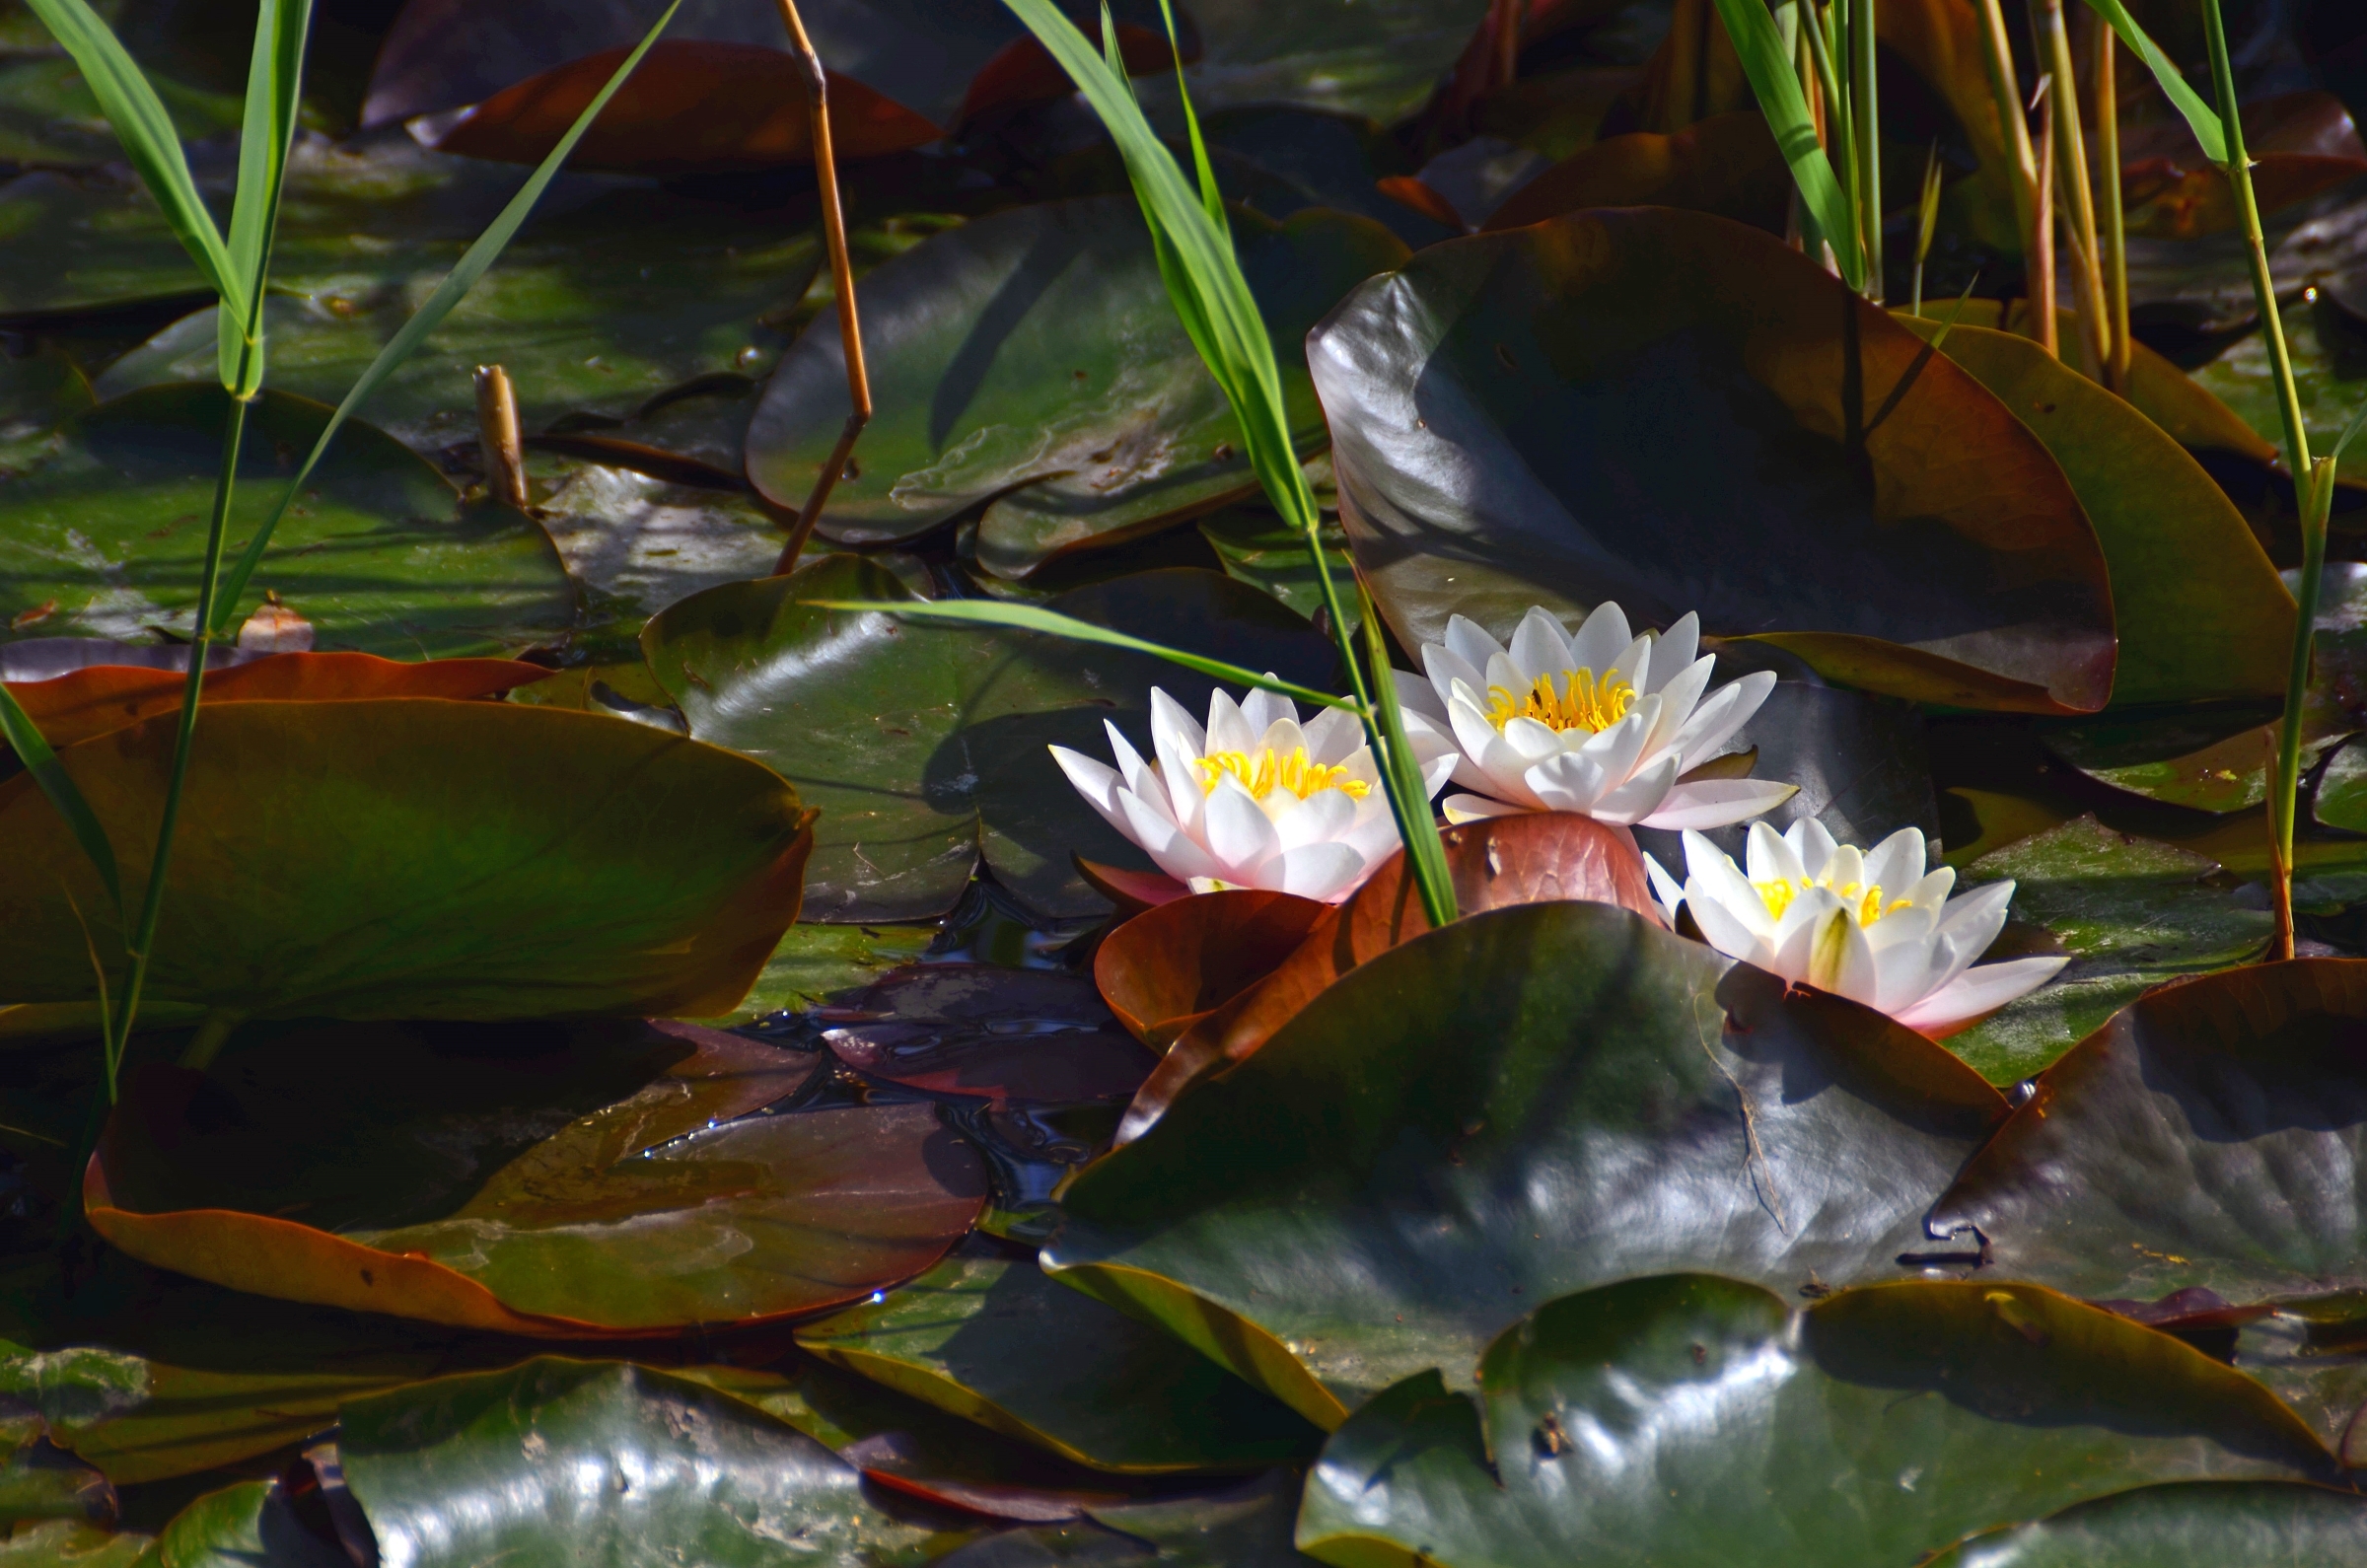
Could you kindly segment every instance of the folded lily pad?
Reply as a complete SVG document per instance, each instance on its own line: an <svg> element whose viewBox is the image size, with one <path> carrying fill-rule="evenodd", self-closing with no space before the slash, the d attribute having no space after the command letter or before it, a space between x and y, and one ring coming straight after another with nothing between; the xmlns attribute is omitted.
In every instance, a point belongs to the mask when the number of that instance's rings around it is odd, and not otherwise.
<svg viewBox="0 0 2367 1568"><path fill-rule="evenodd" d="M1555 901L1476 914L1389 951L1338 979L1249 1059L1183 1096L1152 1128L1081 1174L1062 1195L1067 1222L1042 1255L1056 1278L1157 1320L1327 1428L1383 1387L1428 1366L1462 1377L1493 1333L1555 1293L1673 1266L1714 1266L1790 1289L1890 1274L1899 1251L1917 1246L1921 1209L2003 1115L2004 1101L1946 1051L1873 1012L1784 984L1607 904Z"/></svg>
<svg viewBox="0 0 2367 1568"><path fill-rule="evenodd" d="M231 1049L212 1076L153 1064L134 1071L85 1178L85 1207L98 1233L140 1260L258 1294L514 1334L587 1337L775 1318L841 1304L927 1267L971 1227L985 1193L981 1162L923 1105L875 1105L754 1115L806 1086L819 1058L686 1026L620 1026L573 1033L543 1024L472 1035L389 1025L338 1040L328 1026L263 1032Z"/></svg>
<svg viewBox="0 0 2367 1568"><path fill-rule="evenodd" d="M1665 625L1695 609L1707 634L1771 641L1846 684L1929 702L2045 713L2100 708L2113 682L2115 631L2104 552L2061 468L2010 410L1974 380L1775 238L1703 213L1617 208L1436 247L1353 293L1309 338L1310 365L1331 424L1343 516L1356 556L1401 643L1438 640L1451 613L1507 624L1534 603L1571 613L1615 599L1638 623Z"/></svg>
<svg viewBox="0 0 2367 1568"><path fill-rule="evenodd" d="M983 502L977 558L993 572L1019 578L1066 550L1114 542L1252 491L1256 487L1237 421L1173 312L1140 212L1130 196L1053 202L993 215L937 236L874 272L863 287L865 344L878 413L818 526L826 538L865 544L910 537ZM1280 353L1294 437L1304 452L1322 447L1325 422L1294 346L1349 286L1404 259L1403 244L1368 220L1312 210L1279 225L1243 213L1234 223L1244 267ZM748 473L775 505L802 507L846 416L846 373L835 320L818 319L782 360L748 430Z"/></svg>
<svg viewBox="0 0 2367 1568"><path fill-rule="evenodd" d="M193 1003L237 1017L510 1018L606 1013L716 1015L738 1003L794 916L811 834L795 794L768 770L723 750L623 721L506 703L394 698L333 702L234 702L203 714L146 991L160 1003ZM6 989L20 1002L95 1001L91 940L113 959L122 919L32 777L0 782L0 924L10 932ZM69 748L60 756L113 842L127 890L144 886L179 717L169 712ZM257 899L255 873L265 866L272 895Z"/></svg>
<svg viewBox="0 0 2367 1568"><path fill-rule="evenodd" d="M1631 1281L1557 1300L1495 1339L1479 1368L1477 1396L1450 1390L1434 1372L1393 1386L1334 1434L1313 1475L1299 1524L1300 1548L1336 1565L1419 1558L1448 1568L1614 1560L1811 1565L1916 1561L1972 1532L2161 1481L2332 1479L2333 1457L2264 1389L2177 1340L2038 1287L1913 1282L1845 1291L1794 1313L1769 1291L1698 1273Z"/></svg>
<svg viewBox="0 0 2367 1568"><path fill-rule="evenodd" d="M281 523L250 589L256 601L268 590L315 627L316 649L410 658L510 653L563 636L576 621L576 592L547 536L516 513L462 509L458 494L435 467L381 431L359 423L347 425ZM64 449L31 474L0 487L0 615L19 637L68 635L150 641L159 627L185 637L191 628L228 400L217 385L191 385L148 389L101 404L65 427ZM329 415L326 406L266 391L250 416L227 539L232 559L273 505Z"/></svg>
<svg viewBox="0 0 2367 1568"><path fill-rule="evenodd" d="M1095 954L1094 978L1103 999L1136 1036L1157 1046L1172 1040L1189 1022L1214 1010L1274 970L1304 940L1328 907L1315 900L1265 890L1228 889L1175 899L1127 919L1102 941Z"/></svg>

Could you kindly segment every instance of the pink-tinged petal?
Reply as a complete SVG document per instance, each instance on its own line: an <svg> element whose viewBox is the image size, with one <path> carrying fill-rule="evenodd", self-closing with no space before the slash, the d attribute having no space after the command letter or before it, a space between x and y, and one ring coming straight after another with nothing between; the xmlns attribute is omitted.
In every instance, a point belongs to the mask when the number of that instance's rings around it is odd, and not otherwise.
<svg viewBox="0 0 2367 1568"><path fill-rule="evenodd" d="M1181 828L1159 816L1137 796L1122 791L1117 800L1127 819L1121 830L1148 854L1164 873L1181 881L1221 875L1223 869L1217 860Z"/></svg>
<svg viewBox="0 0 2367 1568"><path fill-rule="evenodd" d="M1451 688L1451 679L1435 679L1393 669L1391 673L1401 709L1409 713L1420 713L1443 724L1446 715L1445 692ZM1425 663L1436 667L1438 661L1446 657L1444 649L1429 644L1424 651ZM1342 712L1337 709L1326 709L1325 712Z"/></svg>
<svg viewBox="0 0 2367 1568"><path fill-rule="evenodd" d="M1279 843L1285 852L1307 845L1336 839L1354 823L1357 815L1356 802L1340 790L1330 789L1316 792L1303 801L1296 801L1285 791L1275 790L1264 804L1286 802L1287 810L1268 814L1274 821Z"/></svg>
<svg viewBox="0 0 2367 1568"><path fill-rule="evenodd" d="M1656 643L1652 658L1653 679L1649 689L1639 684L1639 689L1666 690L1680 672L1687 672L1697 661L1699 619L1697 613L1687 612L1661 634Z"/></svg>
<svg viewBox="0 0 2367 1568"><path fill-rule="evenodd" d="M1688 882L1685 889L1686 900L1704 939L1712 948L1731 957L1766 966L1771 952L1759 935L1742 922L1731 909L1707 892L1696 877Z"/></svg>
<svg viewBox="0 0 2367 1568"><path fill-rule="evenodd" d="M1746 849L1746 866L1750 880L1755 883L1797 882L1807 880L1807 873L1793 845L1764 822L1754 822L1748 831Z"/></svg>
<svg viewBox="0 0 2367 1568"><path fill-rule="evenodd" d="M1661 828L1711 828L1743 821L1777 808L1798 791L1795 785L1747 778L1702 780L1674 785L1658 809L1638 824Z"/></svg>
<svg viewBox="0 0 2367 1568"><path fill-rule="evenodd" d="M1222 868L1218 875L1249 886L1251 870L1277 855L1281 848L1278 831L1254 797L1228 775L1206 799L1203 842Z"/></svg>
<svg viewBox="0 0 2367 1568"><path fill-rule="evenodd" d="M1869 885L1884 888L1886 898L1901 896L1924 876L1926 853L1925 839L1919 829L1909 826L1898 829L1864 854L1865 876Z"/></svg>
<svg viewBox="0 0 2367 1568"><path fill-rule="evenodd" d="M1522 778L1526 787L1548 810L1589 815L1610 781L1602 768L1590 759L1574 752L1560 752L1527 769Z"/></svg>
<svg viewBox="0 0 2367 1568"><path fill-rule="evenodd" d="M1620 654L1634 638L1623 611L1615 602L1605 602L1595 607L1569 641L1571 656L1576 666L1593 670L1599 675L1615 665Z"/></svg>
<svg viewBox="0 0 2367 1568"><path fill-rule="evenodd" d="M1505 656L1505 647L1468 616L1456 614L1451 616L1445 631L1443 647L1455 655L1470 668L1483 673L1488 668L1491 658Z"/></svg>
<svg viewBox="0 0 2367 1568"><path fill-rule="evenodd" d="M1679 735L1676 743L1687 758L1714 756L1726 741L1757 712L1776 682L1772 672L1755 672L1712 691L1695 710Z"/></svg>
<svg viewBox="0 0 2367 1568"><path fill-rule="evenodd" d="M1660 715L1646 748L1648 754L1673 748L1695 709L1714 670L1714 658L1701 658L1677 673L1650 695L1659 696L1662 705ZM1686 767L1697 766L1707 758L1686 756L1680 750L1681 764ZM1655 661L1664 656L1655 650Z"/></svg>
<svg viewBox="0 0 2367 1568"><path fill-rule="evenodd" d="M1677 758L1672 755L1636 773L1621 784L1599 795L1590 813L1600 821L1619 825L1630 825L1656 811L1673 786L1677 775Z"/></svg>
<svg viewBox="0 0 2367 1568"><path fill-rule="evenodd" d="M1314 899L1335 902L1342 898L1364 880L1369 871L1365 858L1343 843L1319 843L1285 851L1278 859L1279 876L1276 885L1281 891Z"/></svg>
<svg viewBox="0 0 2367 1568"><path fill-rule="evenodd" d="M1557 687L1561 674L1573 668L1570 641L1557 618L1541 606L1533 606L1517 626L1507 651L1511 662L1530 680L1547 675L1555 677Z"/></svg>
<svg viewBox="0 0 2367 1568"><path fill-rule="evenodd" d="M1073 749L1055 745L1047 748L1074 788L1111 825L1122 833L1126 832L1126 819L1116 799L1123 781L1115 770Z"/></svg>
<svg viewBox="0 0 2367 1568"><path fill-rule="evenodd" d="M1533 808L1471 794L1458 794L1447 796L1441 804L1442 813L1451 825L1500 817L1519 815L1542 808Z"/></svg>
<svg viewBox="0 0 2367 1568"><path fill-rule="evenodd" d="M1926 937L1921 940L1901 941L1886 946L1873 944L1878 977L1877 993L1870 1004L1894 1015L1918 1001L1935 988L1951 955L1943 945L1936 945ZM1891 920L1879 921L1868 936L1878 937Z"/></svg>
<svg viewBox="0 0 2367 1568"><path fill-rule="evenodd" d="M1897 1016L1900 1023L1927 1033L1969 1021L2008 1004L2051 979L2069 962L2067 957L2040 957L1975 966Z"/></svg>

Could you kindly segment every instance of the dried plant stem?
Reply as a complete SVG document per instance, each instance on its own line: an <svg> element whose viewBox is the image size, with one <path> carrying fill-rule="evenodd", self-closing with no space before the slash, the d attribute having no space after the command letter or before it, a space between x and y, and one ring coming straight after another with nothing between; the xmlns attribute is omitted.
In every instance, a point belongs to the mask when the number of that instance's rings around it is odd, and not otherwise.
<svg viewBox="0 0 2367 1568"><path fill-rule="evenodd" d="M2103 314L2103 287L2095 210L2088 170L2075 74L2061 0L2033 0L2033 32L2052 82L2055 178L2059 184L2058 203L2071 237L2074 262L2073 293L2080 312L2083 370L2101 383L2106 354Z"/></svg>
<svg viewBox="0 0 2367 1568"><path fill-rule="evenodd" d="M489 491L498 501L521 512L530 504L521 430L514 386L504 367L491 365L476 367L474 381L480 435L480 450Z"/></svg>
<svg viewBox="0 0 2367 1568"><path fill-rule="evenodd" d="M1495 66L1495 85L1500 88L1509 87L1516 82L1525 0L1494 0L1494 31L1497 55Z"/></svg>
<svg viewBox="0 0 2367 1568"><path fill-rule="evenodd" d="M2132 356L2127 280L2125 229L2117 121L2116 69L2116 35L2091 13L2094 53L2094 101L2097 131L2096 157L2101 210L2099 218L2103 255L2108 349L2105 358L2105 386L2125 396Z"/></svg>
<svg viewBox="0 0 2367 1568"><path fill-rule="evenodd" d="M2000 124L2000 133L2013 160L2012 193L2026 263L2036 254L2038 240L2036 224L2038 170L2021 90L1999 0L1980 0L1983 50Z"/></svg>
<svg viewBox="0 0 2367 1568"><path fill-rule="evenodd" d="M792 571L873 412L873 408L827 112L826 75L793 0L779 0L780 11L795 52L806 73L810 108L812 149L820 192L829 266L847 372L851 411L775 564L775 575Z"/></svg>
<svg viewBox="0 0 2367 1568"><path fill-rule="evenodd" d="M1849 0L1850 116L1855 143L1852 160L1861 242L1865 258L1866 296L1878 305L1884 300L1883 214L1879 120L1876 0Z"/></svg>
<svg viewBox="0 0 2367 1568"><path fill-rule="evenodd" d="M2034 212L2029 249L2026 254L2026 292L2034 335L2048 354L2059 358L2056 295L2054 226L2054 153L2053 120L2055 112L2050 75L2042 73L2037 91L2038 107L2041 117Z"/></svg>

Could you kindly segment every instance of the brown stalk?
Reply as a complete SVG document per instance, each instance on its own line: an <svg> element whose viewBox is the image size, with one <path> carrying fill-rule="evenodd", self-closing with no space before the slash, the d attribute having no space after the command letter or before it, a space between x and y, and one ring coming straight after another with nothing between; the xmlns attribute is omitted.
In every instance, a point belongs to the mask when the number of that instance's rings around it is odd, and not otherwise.
<svg viewBox="0 0 2367 1568"><path fill-rule="evenodd" d="M2056 295L2054 235L2054 107L2051 76L2042 72L2036 96L2041 119L2034 211L2026 289L2035 336L2049 355L2060 358L2055 303Z"/></svg>
<svg viewBox="0 0 2367 1568"><path fill-rule="evenodd" d="M528 481L524 463L521 429L514 386L504 367L496 364L477 367L473 376L480 435L480 451L489 492L501 503L521 512L529 505Z"/></svg>
<svg viewBox="0 0 2367 1568"><path fill-rule="evenodd" d="M2107 303L2106 385L2116 393L2126 394L2132 357L2116 97L2116 35L2091 11L2090 19L2094 55L2097 161L2102 208L2100 219Z"/></svg>
<svg viewBox="0 0 2367 1568"><path fill-rule="evenodd" d="M2083 370L2101 384L2108 351L2100 243L2067 27L2060 0L2034 0L2033 31L2038 44L2044 52L2058 102L2053 117L2055 178L2063 186L2058 199L2068 203L2064 213L2077 264L2073 293L2080 312Z"/></svg>
<svg viewBox="0 0 2367 1568"><path fill-rule="evenodd" d="M1525 0L1495 0L1495 39L1497 46L1496 87L1507 88L1514 84L1517 77L1517 65Z"/></svg>
<svg viewBox="0 0 2367 1568"><path fill-rule="evenodd" d="M806 73L810 104L812 148L820 191L830 271L848 378L851 412L806 503L793 524L773 573L778 576L793 570L873 411L827 112L826 76L793 0L779 0L779 7L796 55Z"/></svg>
<svg viewBox="0 0 2367 1568"><path fill-rule="evenodd" d="M2037 253L2036 224L2038 174L2024 104L1999 0L1981 0L1982 45L2002 134L2015 163L2012 193L2027 263Z"/></svg>

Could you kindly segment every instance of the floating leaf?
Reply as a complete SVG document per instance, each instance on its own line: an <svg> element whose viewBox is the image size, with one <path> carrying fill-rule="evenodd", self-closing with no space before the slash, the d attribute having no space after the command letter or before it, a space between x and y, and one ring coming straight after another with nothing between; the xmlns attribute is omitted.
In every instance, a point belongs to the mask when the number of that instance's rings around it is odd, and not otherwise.
<svg viewBox="0 0 2367 1568"><path fill-rule="evenodd" d="M1582 215L1438 247L1360 288L1310 337L1310 363L1331 423L1343 514L1358 560L1401 643L1438 640L1450 612L1507 624L1536 602L1571 613L1615 599L1639 624L1667 624L1696 608L1708 634L1761 637L1853 686L1951 705L2047 712L2097 709L2112 685L2114 630L2104 555L2069 484L2038 439L1975 381L1776 239L1704 214L1634 208Z"/></svg>
<svg viewBox="0 0 2367 1568"><path fill-rule="evenodd" d="M2087 1296L2149 1300L2197 1285L2237 1304L2359 1283L2361 1137L2367 1126L2367 1078L2358 1044L2367 1006L2367 963L2345 960L2294 960L2196 976L2139 998L2039 1077L2037 1089L1932 1209L1928 1223L1934 1236L1977 1227L2001 1273L2040 1280Z"/></svg>
<svg viewBox="0 0 2367 1568"><path fill-rule="evenodd" d="M928 1266L970 1228L985 1192L981 1165L925 1105L880 1105L756 1116L809 1081L818 1058L682 1025L577 1033L542 1024L492 1033L499 1054L468 1051L469 1034L387 1025L360 1034L274 1030L234 1045L211 1076L152 1064L134 1069L85 1180L85 1208L99 1233L139 1259L258 1294L516 1334L588 1336L774 1318L841 1304Z"/></svg>
<svg viewBox="0 0 2367 1568"><path fill-rule="evenodd" d="M1129 196L1052 202L994 215L935 237L869 276L863 290L866 354L879 412L819 525L825 537L863 544L911 537L985 500L977 558L993 572L1020 578L1065 550L1115 541L1257 489L1237 421L1171 308L1141 216ZM1370 221L1312 211L1279 225L1239 213L1234 226L1244 266L1276 342L1293 343L1354 283L1404 259L1403 245ZM776 505L802 506L845 420L846 372L835 322L819 319L783 359L748 431L749 475ZM1323 444L1324 418L1295 354L1283 354L1294 442L1309 452Z"/></svg>
<svg viewBox="0 0 2367 1568"><path fill-rule="evenodd" d="M2035 433L2060 464L2096 532L2108 560L2119 645L2111 697L2116 705L2281 695L2292 637L2293 603L2244 518L2201 465L2135 408L2071 369L2028 338L1960 323L1949 331L1940 350L1983 385ZM1900 319L1929 339L1938 337L1939 321Z"/></svg>
<svg viewBox="0 0 2367 1568"><path fill-rule="evenodd" d="M243 1481L196 1498L169 1521L137 1562L158 1568L344 1568L352 1559L337 1545L316 1533L291 1505L284 1484L276 1480Z"/></svg>
<svg viewBox="0 0 2367 1568"><path fill-rule="evenodd" d="M1392 950L1344 975L1248 1060L1182 1097L1149 1131L1081 1174L1062 1195L1067 1222L1042 1258L1064 1282L1153 1319L1327 1428L1382 1387L1424 1367L1468 1368L1487 1339L1537 1302L1563 1291L1672 1266L1714 1266L1792 1289L1885 1272L1921 1235L1914 1218L2003 1114L2003 1100L1941 1047L1868 1010L1780 982L1604 903L1554 902L1479 913Z"/></svg>
<svg viewBox="0 0 2367 1568"><path fill-rule="evenodd" d="M356 425L346 430L284 520L256 581L315 626L317 648L411 658L467 656L512 651L562 636L576 620L575 591L547 537L514 512L462 511L456 492L435 467L378 430ZM187 636L194 612L227 396L218 386L184 385L138 392L99 406L66 427L65 450L32 474L0 486L0 620L49 608L15 632L17 636L90 635L147 641L158 627ZM329 415L327 408L281 392L264 392L251 416L228 536L234 554L268 509ZM209 323L203 353L210 367L216 346Z"/></svg>
<svg viewBox="0 0 2367 1568"><path fill-rule="evenodd" d="M228 703L205 716L191 761L173 875L147 981L149 997L251 1016L509 1018L599 1013L717 1015L738 1002L794 916L810 835L795 794L764 768L718 749L631 723L520 705L394 697L371 701ZM18 1002L84 1001L96 996L83 916L105 952L118 940L95 878L28 776L0 782L0 925L10 933L7 989ZM71 747L59 754L122 856L126 887L144 886L179 715L165 714ZM258 868L272 893L257 901Z"/></svg>
<svg viewBox="0 0 2367 1568"><path fill-rule="evenodd" d="M1668 135L1642 131L1605 138L1528 180L1485 219L1483 230L1510 229L1593 207L1652 205L1693 209L1780 233L1792 188L1791 176L1762 114L1755 110L1715 115Z"/></svg>
<svg viewBox="0 0 2367 1568"><path fill-rule="evenodd" d="M1320 585L1302 534L1262 508L1228 508L1199 520L1198 531L1217 555L1227 575L1253 585L1312 620L1323 603ZM1327 569L1335 581L1346 582L1354 572L1344 535L1334 524L1324 528L1324 547Z"/></svg>
<svg viewBox="0 0 2367 1568"><path fill-rule="evenodd" d="M43 1521L21 1525L0 1539L0 1568L132 1568L154 1538L143 1534L114 1532L87 1523L66 1521Z"/></svg>
<svg viewBox="0 0 2367 1568"><path fill-rule="evenodd" d="M1608 1560L1758 1563L1783 1568L1845 1562L1911 1562L1973 1532L2160 1481L2331 1478L2333 1460L2300 1422L2256 1384L2176 1340L2038 1287L1913 1282L1845 1291L1796 1314L1766 1290L1696 1273L1619 1283L1556 1301L1494 1340L1478 1370L1478 1396L1452 1391L1431 1372L1390 1388L1333 1436L1312 1477L1298 1532L1302 1549L1340 1565L1419 1557L1449 1567Z"/></svg>
<svg viewBox="0 0 2367 1568"><path fill-rule="evenodd" d="M1131 1474L1246 1468L1300 1460L1312 1451L1316 1434L1290 1410L1243 1383L1177 1338L1050 1281L1032 1262L958 1255L879 1300L799 1327L800 1345L847 1369L1080 1463Z"/></svg>
<svg viewBox="0 0 2367 1568"><path fill-rule="evenodd" d="M981 858L1030 906L1052 915L1100 913L1101 901L1071 870L1071 854L1140 866L1145 860L1067 788L1043 748L1054 743L1107 755L1106 719L1147 745L1147 690L1157 683L1189 708L1205 709L1210 682L1152 658L1096 646L807 607L804 600L905 601L912 595L881 566L847 555L806 563L795 576L712 589L676 605L650 622L642 638L652 672L701 739L741 750L775 768L823 812L808 886L811 917L838 921L931 918L952 907ZM1335 655L1299 617L1252 589L1207 572L1169 569L1070 592L1045 606L1309 684L1327 684Z"/></svg>
<svg viewBox="0 0 2367 1568"><path fill-rule="evenodd" d="M1088 1506L1080 1524L1008 1531L964 1548L941 1560L941 1568L1052 1568L1056 1564L1147 1564L1151 1568L1305 1568L1307 1561L1292 1546L1292 1525L1299 1506L1300 1488L1296 1471L1279 1470L1235 1489L1214 1495Z"/></svg>
<svg viewBox="0 0 2367 1568"><path fill-rule="evenodd" d="M991 963L914 964L892 971L842 1006L848 1020L823 1035L835 1057L864 1074L937 1094L982 1098L1001 1105L1015 1101L1061 1105L1125 1097L1137 1088L1155 1060L1119 1029L1086 977L1056 971L1008 969Z"/></svg>
<svg viewBox="0 0 2367 1568"><path fill-rule="evenodd" d="M367 1515L384 1561L419 1568L470 1568L494 1560L510 1568L547 1568L641 1558L750 1568L810 1554L818 1561L904 1560L923 1555L935 1532L885 1514L863 1493L859 1471L812 1439L721 1392L642 1366L551 1358L504 1372L448 1378L352 1403L343 1412L338 1449L348 1486Z"/></svg>
<svg viewBox="0 0 2367 1568"><path fill-rule="evenodd" d="M2338 186L2367 171L2367 152L2340 99L2313 91L2282 94L2242 107L2244 138L2259 214L2262 218ZM2203 153L2184 122L2167 121L2123 133L2121 144L2123 203L2128 234L2182 240L2235 230L2240 224L2238 204L2227 178Z"/></svg>
<svg viewBox="0 0 2367 1568"><path fill-rule="evenodd" d="M2339 1562L2367 1554L2367 1505L2353 1495L2322 1487L2268 1482L2192 1482L2147 1487L2078 1505L2048 1519L1987 1532L1931 1560L1928 1568L2221 1568L2233 1562Z"/></svg>
<svg viewBox="0 0 2367 1568"><path fill-rule="evenodd" d="M1188 1023L1218 1007L1269 973L1301 944L1328 906L1315 900L1263 890L1230 889L1172 900L1128 919L1106 937L1095 953L1094 978L1103 999L1135 1036L1157 1047L1170 1042Z"/></svg>

